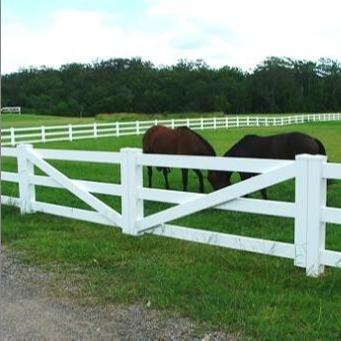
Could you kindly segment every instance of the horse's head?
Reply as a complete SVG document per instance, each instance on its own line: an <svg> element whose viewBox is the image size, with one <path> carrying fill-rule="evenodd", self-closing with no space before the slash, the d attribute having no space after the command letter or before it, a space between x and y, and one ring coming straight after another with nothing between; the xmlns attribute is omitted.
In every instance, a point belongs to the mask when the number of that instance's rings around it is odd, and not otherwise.
<svg viewBox="0 0 341 341"><path fill-rule="evenodd" d="M230 185L231 184L230 179L231 174L230 172L222 171L215 171L211 170L209 171L208 172L208 179L212 186L214 190L217 190Z"/></svg>

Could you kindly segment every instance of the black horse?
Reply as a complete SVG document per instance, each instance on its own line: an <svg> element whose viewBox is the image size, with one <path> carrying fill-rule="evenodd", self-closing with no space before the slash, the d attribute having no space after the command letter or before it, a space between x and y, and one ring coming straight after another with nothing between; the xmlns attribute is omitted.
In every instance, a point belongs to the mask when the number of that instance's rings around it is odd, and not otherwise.
<svg viewBox="0 0 341 341"><path fill-rule="evenodd" d="M247 135L244 137L225 153L224 156L231 157L255 158L276 159L295 159L295 155L304 153L309 154L315 154L326 155L325 149L322 143L317 139L305 134L298 132L294 132L290 133L287 133L264 137L255 135ZM215 171L211 171L208 178L215 179L210 182L215 184L214 189L216 190L231 184L231 176L233 172ZM240 178L244 180L256 175L255 173L247 173L239 172ZM267 199L266 189L261 189L262 198Z"/></svg>

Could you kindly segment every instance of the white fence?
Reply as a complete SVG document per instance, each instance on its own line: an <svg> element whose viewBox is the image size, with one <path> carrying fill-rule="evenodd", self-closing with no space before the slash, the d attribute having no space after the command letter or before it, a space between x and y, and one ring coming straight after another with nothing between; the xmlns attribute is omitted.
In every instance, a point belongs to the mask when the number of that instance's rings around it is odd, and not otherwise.
<svg viewBox="0 0 341 341"><path fill-rule="evenodd" d="M192 129L196 130L244 127L263 126L279 126L297 124L301 124L307 122L330 121L341 120L341 113L331 113L329 114L312 114L285 116L231 116L221 117L184 119L156 120L125 122L100 123L73 125L43 126L19 128L7 128L1 130L1 144L4 146L14 146L20 143L34 143L54 141L71 141L79 139L85 139L102 137L136 135L142 134L151 126L160 124L172 128L186 126Z"/></svg>
<svg viewBox="0 0 341 341"><path fill-rule="evenodd" d="M125 233L138 236L147 233L224 247L293 259L296 266L305 268L308 276L317 276L323 272L325 266L341 267L341 252L326 249L325 243L326 231L326 223L341 224L341 208L326 207L327 186L326 179L341 179L341 164L326 163L326 156L298 155L295 161L212 157L161 155L143 154L140 149L124 148L120 153L35 149L30 145L20 145L16 148L2 148L2 156L18 158L18 172L1 172L2 181L19 183L19 198L1 196L1 203L19 206L22 213L31 213L36 211L118 227ZM209 208L293 218L295 222L294 244L215 232L186 227L170 225L171 221ZM210 170L224 170L262 173L249 179L208 194L146 188L143 185L143 166L152 166L201 169L203 164ZM121 183L117 184L70 179L46 161L51 159L56 160L78 161L120 165ZM94 210L88 210L36 201L35 185L66 189L90 206ZM243 198L245 195L287 180L295 178L295 202L289 202ZM170 203L178 205L144 217L144 200ZM90 193L98 193L121 197L122 209L119 213ZM34 175L34 167L40 168L46 175Z"/></svg>

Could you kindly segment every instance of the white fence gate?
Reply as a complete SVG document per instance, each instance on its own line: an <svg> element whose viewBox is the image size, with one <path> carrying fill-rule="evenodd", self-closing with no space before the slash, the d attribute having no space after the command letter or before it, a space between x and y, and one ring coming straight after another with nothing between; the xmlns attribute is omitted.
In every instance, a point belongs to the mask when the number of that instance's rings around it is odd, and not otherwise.
<svg viewBox="0 0 341 341"><path fill-rule="evenodd" d="M296 266L305 268L308 276L317 276L323 272L325 265L341 268L341 252L325 249L326 223L341 224L341 208L326 207L327 179L341 179L341 164L326 163L326 156L298 155L295 161L213 157L159 155L143 154L140 149L125 148L119 153L38 149L34 149L29 145L20 145L16 148L2 148L2 156L14 157L18 158L18 172L1 172L2 181L19 182L19 198L1 196L1 203L19 206L22 213L41 212L113 226L121 227L124 233L136 236L147 233L224 247L293 259ZM294 244L229 234L167 224L171 221L209 208L293 218L295 222ZM207 170L224 170L257 173L261 174L209 194L202 194L168 190L145 188L143 184L143 166L150 166L201 169L203 164ZM48 159L116 164L121 164L121 184L116 184L70 179L48 163ZM94 210L88 210L35 201L35 185L66 189L89 205ZM295 202L289 202L243 198L246 195L295 177ZM178 205L144 217L144 200L172 203ZM97 193L120 196L122 205L121 214L90 193ZM34 175L34 165L45 172L45 176Z"/></svg>

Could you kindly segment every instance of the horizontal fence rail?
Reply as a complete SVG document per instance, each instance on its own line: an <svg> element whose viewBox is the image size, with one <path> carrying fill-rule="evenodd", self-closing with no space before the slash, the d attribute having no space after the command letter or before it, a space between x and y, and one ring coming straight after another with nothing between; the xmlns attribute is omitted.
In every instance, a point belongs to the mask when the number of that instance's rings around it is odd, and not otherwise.
<svg viewBox="0 0 341 341"><path fill-rule="evenodd" d="M341 208L327 206L327 179L341 180L341 163L327 163L326 156L298 155L295 160L275 160L195 156L152 155L142 153L140 149L124 148L118 153L63 150L35 149L30 145L21 144L14 148L2 148L2 156L17 158L18 172L1 171L1 181L17 183L19 187L19 197L1 195L1 204L18 206L23 214L39 212L121 228L123 233L138 236L145 233L268 255L292 259L295 265L306 269L307 275L316 277L324 272L324 266L341 267L341 252L325 248L326 224L341 224ZM294 242L290 243L231 234L169 224L176 219L181 218L206 209L233 211L290 218L294 220ZM207 170L255 172L259 175L208 194L149 188L143 186L143 166L201 169L203 164ZM93 163L115 164L120 166L120 184L69 178L45 160L58 160ZM86 203L91 209L65 206L36 200L36 186L65 189ZM295 201L292 202L245 198L246 194L295 178ZM146 216L144 214L144 201L169 203L176 205ZM121 213L115 210L96 197L93 193L121 197ZM42 170L46 175L35 175L35 168Z"/></svg>
<svg viewBox="0 0 341 341"><path fill-rule="evenodd" d="M60 141L74 141L72 140L117 136L140 135L154 125L163 125L173 129L179 127L186 126L194 130L217 129L239 128L243 127L280 126L298 124L302 124L308 122L317 122L341 120L341 113L325 113L323 114L307 114L284 116L232 116L203 118L195 118L159 120L134 121L128 122L97 123L89 124L47 126L20 128L11 128L1 129L1 144L4 146L14 146L21 143L40 143Z"/></svg>

